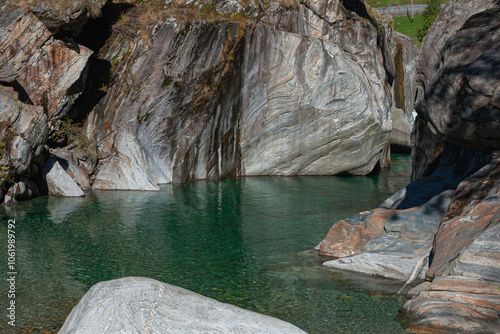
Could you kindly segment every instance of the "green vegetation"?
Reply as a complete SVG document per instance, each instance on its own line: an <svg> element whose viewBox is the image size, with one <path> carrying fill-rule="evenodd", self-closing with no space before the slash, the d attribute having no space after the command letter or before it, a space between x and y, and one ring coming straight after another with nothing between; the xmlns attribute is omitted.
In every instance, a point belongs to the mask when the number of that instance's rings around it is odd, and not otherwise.
<svg viewBox="0 0 500 334"><path fill-rule="evenodd" d="M443 1L437 0L430 0L429 5L426 10L423 14L418 14L414 15L414 19L412 23L408 16L393 18L393 24L395 30L404 34L410 37L415 43L419 48L423 39L427 33L430 27L435 20L441 9L440 4Z"/></svg>
<svg viewBox="0 0 500 334"><path fill-rule="evenodd" d="M402 17L393 18L394 30L395 30L408 36L413 40L415 44L419 47L421 46L421 42L417 35L418 28L423 24L424 21L422 13L414 15L414 20L412 24L411 20L406 16Z"/></svg>
<svg viewBox="0 0 500 334"><path fill-rule="evenodd" d="M67 144L71 146L76 147L83 153L92 159L96 158L98 155L98 148L94 138L90 139L86 136L84 129L80 123L75 124L72 119L66 117L63 121L58 121L56 130L51 133L50 139L56 142L62 140L66 140Z"/></svg>
<svg viewBox="0 0 500 334"><path fill-rule="evenodd" d="M417 31L417 36L420 42L423 40L432 24L435 20L441 9L440 2L439 0L430 0L429 4L423 14L423 23L422 23Z"/></svg>
<svg viewBox="0 0 500 334"><path fill-rule="evenodd" d="M162 87L166 87L170 85L172 83L173 79L171 76L167 75L166 74L162 83Z"/></svg>

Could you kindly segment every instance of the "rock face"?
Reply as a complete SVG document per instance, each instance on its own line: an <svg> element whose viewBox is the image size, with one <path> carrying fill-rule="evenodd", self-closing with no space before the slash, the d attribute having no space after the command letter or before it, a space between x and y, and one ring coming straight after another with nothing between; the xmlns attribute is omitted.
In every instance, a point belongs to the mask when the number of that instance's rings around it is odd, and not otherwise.
<svg viewBox="0 0 500 334"><path fill-rule="evenodd" d="M98 283L92 287L80 301L68 317L59 333L116 333L120 332L133 333L261 333L306 333L298 328L284 321L229 305L178 287L145 278L124 278L116 280Z"/></svg>
<svg viewBox="0 0 500 334"><path fill-rule="evenodd" d="M344 172L362 176L372 170L379 158L390 131L387 108L373 100L373 87L360 66L356 64L336 45L330 42L273 30L258 24L245 47L240 136L241 157L245 175L329 175Z"/></svg>
<svg viewBox="0 0 500 334"><path fill-rule="evenodd" d="M500 82L497 55L500 32L500 11L498 2L482 1L473 4L467 1L452 1L447 3L423 43L419 57L418 100L416 107L418 118L413 139L413 182L390 198L378 208L336 223L320 246L320 254L342 258L326 262L325 266L406 280L417 261L429 254L427 264L417 274L428 281L413 289L411 294L414 298L407 302L402 311L410 318L410 329L417 331L499 332L500 307L499 234L500 212L499 181L500 165L499 154L497 90Z"/></svg>
<svg viewBox="0 0 500 334"><path fill-rule="evenodd" d="M493 0L480 0L473 3L465 1L450 1L440 12L433 27L424 39L421 52L417 62L418 73L417 78L417 101L416 110L420 117L416 126L413 141L413 180L422 177L427 167L449 146L448 142L463 143L470 147L484 148L488 151L494 147L489 139L491 136L489 126L493 129L498 122L493 115L499 115L496 111L494 95L484 96L481 89L474 93L474 78L480 78L484 81L498 80L498 67L496 57L492 58L491 68L483 59L497 47L493 44L486 46L488 39L494 38L497 2ZM470 37L480 33L483 46L491 49L485 50L472 44L466 46L467 41L479 41ZM452 80L461 79L453 82L453 86L446 84L445 80ZM468 48L467 57L459 48ZM483 29L477 21L485 22ZM444 57L450 61L443 65ZM483 135L483 126L487 130ZM469 25L465 24L470 17ZM460 56L466 56L462 61Z"/></svg>
<svg viewBox="0 0 500 334"><path fill-rule="evenodd" d="M410 330L419 331L444 330L455 332L466 332L497 333L500 329L498 318L500 311L500 292L498 288L498 281L493 282L460 276L437 277L431 284L426 286L417 296L406 303L403 308L403 312L414 319Z"/></svg>
<svg viewBox="0 0 500 334"><path fill-rule="evenodd" d="M0 179L0 201L6 195L6 201L11 203L21 199L27 199L41 194L44 186L33 182L44 163L47 154L45 146L49 137L49 133L57 127L57 121L64 117L82 91L85 78L87 61L92 53L89 49L74 42L67 42L55 39L51 31L36 16L17 7L19 3L4 1L0 6L0 86L0 120L2 124L0 131ZM60 18L60 28L70 21L62 14L56 14L46 7L42 16L47 18L54 14ZM80 8L81 2L75 1L71 4Z"/></svg>
<svg viewBox="0 0 500 334"><path fill-rule="evenodd" d="M384 58L395 56L396 49L387 52L377 43L378 27L367 13L363 3L346 12L338 0L318 3L305 2L296 9L284 7L272 1L266 10L244 5L246 13L279 28L251 21L234 23L226 21L216 25L202 21L188 22L172 18L163 21L150 30L143 28L143 34L133 37L134 21L141 16L141 9L135 8L124 14L124 19L113 27L115 32L101 52L114 71L114 80L108 87L107 94L88 116L87 135L97 137L99 149L107 158L101 159L93 188L157 190L160 183L220 178L244 175L330 175L340 173L363 175L369 173L384 156L391 127L390 113L393 89L387 82ZM398 72L414 71L414 63L409 52L399 50ZM400 103L409 105L404 99L411 99L414 93L408 92ZM223 13L230 7L218 4L217 8ZM401 91L414 89L402 83ZM405 82L404 74L398 74L400 82ZM389 34L384 37L388 41L395 37Z"/></svg>
<svg viewBox="0 0 500 334"><path fill-rule="evenodd" d="M341 173L365 176L377 166L386 167L390 164L388 139L394 117L400 143L406 144L414 93L411 84L415 69L415 48L405 36L394 33L387 22L377 21L362 1L343 3L338 0L284 4L272 1L266 6L229 1L220 1L207 16L205 7L188 15L181 3L166 11L146 4L137 7L108 4L101 24L111 29L109 39L104 31L102 41L94 43L83 25L90 14L95 15L106 1L91 2L72 1L64 8L55 3L17 8L12 4L1 5L0 30L0 82L10 86L10 92L26 104L43 107L51 133L49 143L52 155L58 155L67 172L82 188L159 190L158 184L249 175L329 175ZM76 140L65 119L68 115L84 122L85 134ZM80 102L74 109L75 102L85 88L85 82L103 99L90 96L98 104ZM404 113L391 118L391 111L397 105ZM77 142L92 141L93 149L83 148ZM76 41L88 41L98 55ZM100 63L98 70L87 77L88 68ZM13 176L32 177L32 173ZM40 160L32 170L40 169ZM234 16L245 12L246 17Z"/></svg>

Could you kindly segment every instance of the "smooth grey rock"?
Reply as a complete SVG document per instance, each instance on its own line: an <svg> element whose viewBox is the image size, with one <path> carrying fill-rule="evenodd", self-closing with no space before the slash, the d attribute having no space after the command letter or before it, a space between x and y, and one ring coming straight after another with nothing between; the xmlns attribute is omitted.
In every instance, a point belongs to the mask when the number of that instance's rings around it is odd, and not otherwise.
<svg viewBox="0 0 500 334"><path fill-rule="evenodd" d="M407 280L410 276L414 268L420 257L410 256L404 253L398 253L394 252L386 253L381 252L379 253L366 253L329 261L323 263L324 266L329 268L354 272L377 276L401 280ZM428 269L426 264L420 271L418 275L419 280L425 278L425 271Z"/></svg>
<svg viewBox="0 0 500 334"><path fill-rule="evenodd" d="M67 318L58 334L65 334L74 333L83 334L98 333L103 334L128 333L154 333L158 334L171 333L253 333L284 334L301 333L305 332L290 324L275 318L242 309L238 307L223 303L181 288L146 278L131 277L98 283L89 290Z"/></svg>
<svg viewBox="0 0 500 334"><path fill-rule="evenodd" d="M343 50L329 42L274 30L262 25L257 25L245 49L242 95L242 114L240 120L240 144L245 175L331 175L343 172L358 175L368 174L374 167L387 140L390 128L387 103L378 106L373 98L373 85L360 66L353 62Z"/></svg>
<svg viewBox="0 0 500 334"><path fill-rule="evenodd" d="M45 166L43 170L45 174L45 179L47 183L48 190L50 195L69 197L75 197L84 196L84 194L80 187L73 180L65 171L60 165L58 161L54 158L50 158Z"/></svg>
<svg viewBox="0 0 500 334"><path fill-rule="evenodd" d="M390 137L391 148L395 151L405 151L405 149L407 154L411 149L411 134L413 126L413 120L408 118L403 110L399 109L392 109L391 112L392 125L392 129Z"/></svg>

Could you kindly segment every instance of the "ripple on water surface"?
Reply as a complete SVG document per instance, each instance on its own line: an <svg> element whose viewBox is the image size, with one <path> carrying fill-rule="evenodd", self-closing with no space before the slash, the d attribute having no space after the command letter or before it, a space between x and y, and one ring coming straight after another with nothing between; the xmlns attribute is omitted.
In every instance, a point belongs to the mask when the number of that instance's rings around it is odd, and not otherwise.
<svg viewBox="0 0 500 334"><path fill-rule="evenodd" d="M128 276L145 276L188 289L216 299L291 322L309 333L404 333L396 318L403 301L393 297L401 283L373 279L330 271L322 267L316 253L307 251L320 242L335 221L348 217L359 211L373 208L408 182L410 170L409 157L393 156L393 167L377 176L365 177L260 177L218 182L202 181L184 185L164 185L160 192L92 192L84 198L65 198L43 197L0 210L2 240L7 240L7 219L16 219L17 262L16 329L10 328L4 320L0 325L0 333L45 333L56 332L72 308L89 288L96 282ZM5 283L0 289L3 305L7 305Z"/></svg>

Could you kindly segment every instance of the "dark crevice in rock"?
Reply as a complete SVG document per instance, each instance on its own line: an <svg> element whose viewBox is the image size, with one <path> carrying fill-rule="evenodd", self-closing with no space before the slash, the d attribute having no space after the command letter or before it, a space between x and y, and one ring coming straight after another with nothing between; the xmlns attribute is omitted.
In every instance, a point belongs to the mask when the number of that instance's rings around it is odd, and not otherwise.
<svg viewBox="0 0 500 334"><path fill-rule="evenodd" d="M364 1L358 0L342 0L342 5L348 10L354 12L361 17L367 19L371 19L371 18L367 11Z"/></svg>
<svg viewBox="0 0 500 334"><path fill-rule="evenodd" d="M88 74L85 84L85 89L80 97L76 100L72 109L67 115L77 123L83 122L87 117L91 110L95 107L102 97L106 95L106 91L104 88L111 82L111 66L110 62L99 58L98 53L110 37L112 32L112 26L116 23L123 13L133 7L133 5L108 2L102 9L100 17L89 19L82 31L75 40L79 44L81 44L91 49L94 53L89 59L87 66Z"/></svg>
<svg viewBox="0 0 500 334"><path fill-rule="evenodd" d="M115 4L111 2L109 2L101 8L101 16L89 19L81 32L75 39L76 42L90 48L92 51L97 52L102 48L111 35L113 23L116 23L123 13L134 6L130 4L122 3Z"/></svg>
<svg viewBox="0 0 500 334"><path fill-rule="evenodd" d="M33 105L33 103L30 99L28 94L25 89L21 86L17 80L9 83L2 83L3 86L7 87L11 87L18 95L18 100L23 103Z"/></svg>

